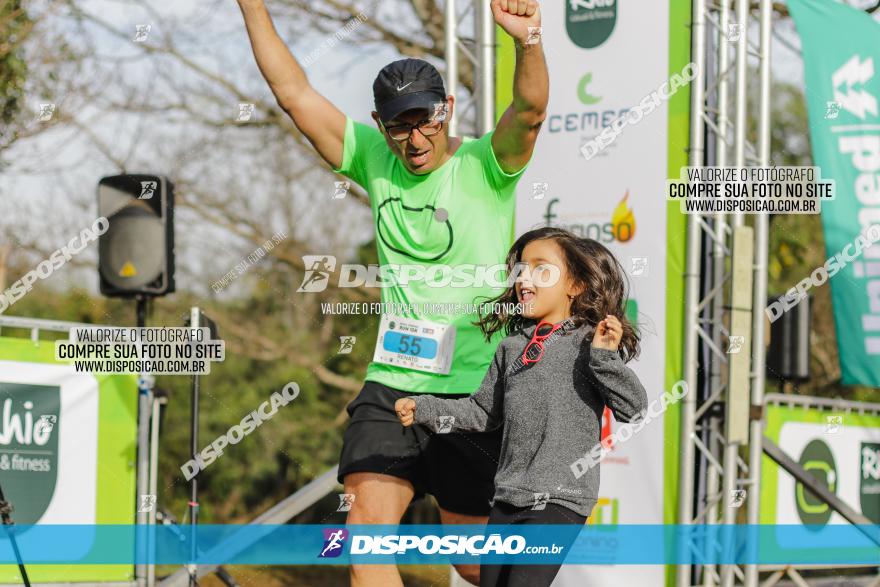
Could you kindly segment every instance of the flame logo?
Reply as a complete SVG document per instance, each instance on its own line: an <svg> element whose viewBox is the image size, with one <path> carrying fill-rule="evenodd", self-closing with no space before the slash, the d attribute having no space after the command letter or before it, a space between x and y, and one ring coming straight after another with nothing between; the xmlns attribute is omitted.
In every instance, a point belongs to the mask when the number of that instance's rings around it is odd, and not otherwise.
<svg viewBox="0 0 880 587"><path fill-rule="evenodd" d="M636 229L636 224L633 211L627 204L629 193L627 189L624 196L615 208L611 216L612 231L617 241L622 242L628 242L634 237Z"/></svg>

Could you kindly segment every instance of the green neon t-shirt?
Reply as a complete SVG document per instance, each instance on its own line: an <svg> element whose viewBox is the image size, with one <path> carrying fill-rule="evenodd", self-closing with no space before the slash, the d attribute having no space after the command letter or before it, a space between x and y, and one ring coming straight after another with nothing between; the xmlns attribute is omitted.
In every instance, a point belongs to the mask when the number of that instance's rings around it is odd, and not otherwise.
<svg viewBox="0 0 880 587"><path fill-rule="evenodd" d="M336 170L361 186L369 193L380 265L421 266L427 269L436 265L447 265L452 271L464 264L487 268L504 263L513 238L516 184L526 167L510 175L501 169L491 146L492 131L477 140L466 136L455 154L437 169L425 175L413 175L392 153L379 130L347 118L342 163ZM368 367L366 379L409 392L452 393L473 393L482 382L501 336L497 335L488 344L477 326L470 324L478 318L474 306L500 294L504 288L491 286L487 281L504 281L506 274L496 271L491 279L465 287L433 287L424 279L409 281L406 287L395 285L381 289L382 302L420 311L401 313L405 317L455 326L455 345L449 375L441 375L372 361ZM437 270L434 275L442 281L448 270ZM474 275L480 270L467 268L464 273Z"/></svg>

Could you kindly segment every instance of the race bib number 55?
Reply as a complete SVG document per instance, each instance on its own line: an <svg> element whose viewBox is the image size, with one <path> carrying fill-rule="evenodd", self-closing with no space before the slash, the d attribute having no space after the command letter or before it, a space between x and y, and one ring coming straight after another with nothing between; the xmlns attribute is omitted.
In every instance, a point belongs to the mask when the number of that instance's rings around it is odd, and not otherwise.
<svg viewBox="0 0 880 587"><path fill-rule="evenodd" d="M445 375L449 373L455 344L455 330L454 326L384 314L381 319L373 360L380 363Z"/></svg>

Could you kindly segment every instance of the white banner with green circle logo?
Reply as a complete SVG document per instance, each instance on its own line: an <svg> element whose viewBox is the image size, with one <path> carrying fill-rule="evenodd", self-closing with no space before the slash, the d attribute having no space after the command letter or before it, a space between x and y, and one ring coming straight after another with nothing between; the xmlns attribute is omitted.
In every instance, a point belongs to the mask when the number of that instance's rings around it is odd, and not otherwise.
<svg viewBox="0 0 880 587"><path fill-rule="evenodd" d="M54 342L0 337L0 484L6 497L14 507L13 520L17 525L46 524L134 524L137 397L136 377L132 375L95 376L74 371L70 365L54 362ZM32 582L103 582L132 580L134 567L130 565L74 565L70 566L30 565L25 561ZM0 583L17 583L21 580L16 566L4 565L0 570ZM80 545L84 556L92 546L84 542Z"/></svg>
<svg viewBox="0 0 880 587"><path fill-rule="evenodd" d="M853 509L860 512L875 524L880 524L880 411L861 413L772 404L766 407L766 423L765 435L823 485ZM760 524L805 525L847 524L849 523L769 458L764 456L762 465ZM779 546L785 548L784 538L785 532L781 530Z"/></svg>

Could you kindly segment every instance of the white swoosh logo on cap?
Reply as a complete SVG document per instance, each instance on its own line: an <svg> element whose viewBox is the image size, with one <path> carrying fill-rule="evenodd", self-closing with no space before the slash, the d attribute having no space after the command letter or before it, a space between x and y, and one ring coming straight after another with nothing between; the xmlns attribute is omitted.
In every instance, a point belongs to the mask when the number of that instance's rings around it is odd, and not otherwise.
<svg viewBox="0 0 880 587"><path fill-rule="evenodd" d="M396 88L398 92L402 91L404 89L413 83L415 83L412 81L403 86L399 86Z"/></svg>

